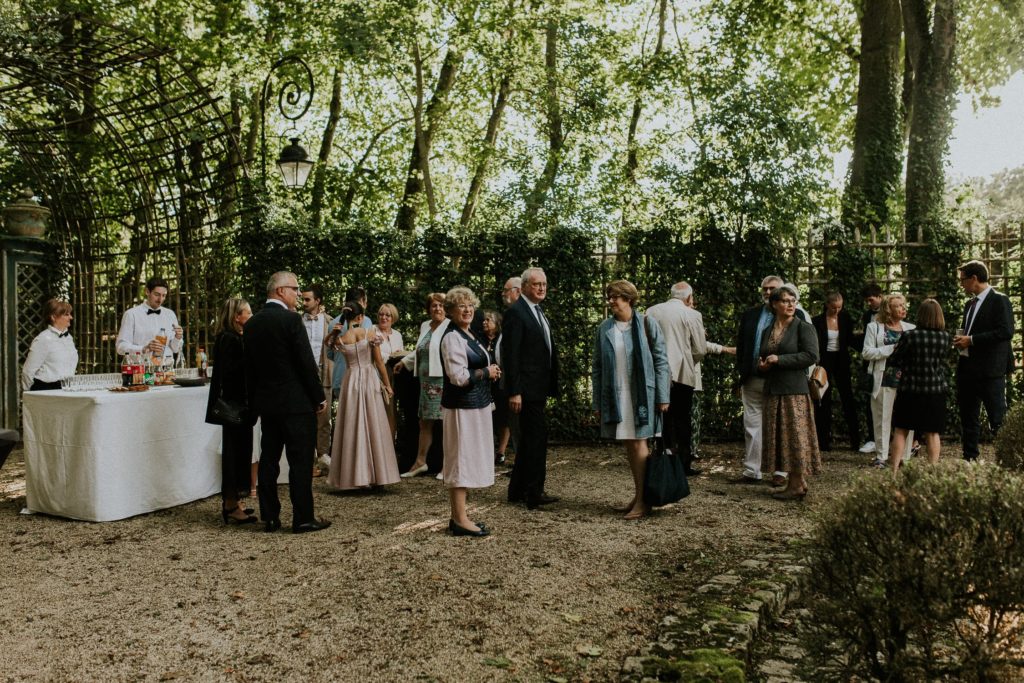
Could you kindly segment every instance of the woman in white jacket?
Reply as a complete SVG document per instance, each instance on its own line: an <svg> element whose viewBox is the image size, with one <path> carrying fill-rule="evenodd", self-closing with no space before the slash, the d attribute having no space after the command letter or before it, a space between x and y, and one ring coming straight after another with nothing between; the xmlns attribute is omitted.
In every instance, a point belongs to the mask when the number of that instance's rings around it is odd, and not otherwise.
<svg viewBox="0 0 1024 683"><path fill-rule="evenodd" d="M889 456L892 411L897 389L893 386L885 386L889 383L884 374L887 360L892 354L901 335L916 326L904 320L907 311L905 298L901 294L896 293L884 296L875 320L866 327L862 358L869 363L869 370L873 379L871 401L876 456L873 465L877 467L885 467ZM909 457L910 444L914 441L912 433L906 442L908 453L904 453L904 458Z"/></svg>

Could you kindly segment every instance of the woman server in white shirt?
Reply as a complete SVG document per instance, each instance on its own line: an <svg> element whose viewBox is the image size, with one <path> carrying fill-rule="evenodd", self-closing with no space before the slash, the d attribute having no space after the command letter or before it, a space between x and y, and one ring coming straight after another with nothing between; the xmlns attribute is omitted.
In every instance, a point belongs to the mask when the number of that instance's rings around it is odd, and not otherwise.
<svg viewBox="0 0 1024 683"><path fill-rule="evenodd" d="M60 389L60 379L74 375L78 361L78 353L69 331L72 315L72 307L68 302L55 299L51 299L44 304L43 317L47 327L34 338L22 370L22 389L28 391Z"/></svg>

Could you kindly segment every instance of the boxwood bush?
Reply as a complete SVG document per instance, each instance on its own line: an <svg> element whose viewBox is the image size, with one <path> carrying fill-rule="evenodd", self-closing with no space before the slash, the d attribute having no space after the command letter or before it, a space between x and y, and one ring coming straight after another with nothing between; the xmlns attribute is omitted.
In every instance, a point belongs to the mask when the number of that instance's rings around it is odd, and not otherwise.
<svg viewBox="0 0 1024 683"><path fill-rule="evenodd" d="M811 548L811 588L816 594L812 605L825 642L846 652L851 674L886 681L909 680L1021 680L1024 669L1024 477L993 465L967 463L959 460L932 465L918 461L907 464L899 476L866 476L825 512L816 529Z"/></svg>
<svg viewBox="0 0 1024 683"><path fill-rule="evenodd" d="M997 462L1002 466L1009 469L1024 473L1024 403L1017 403L1007 414L994 442Z"/></svg>

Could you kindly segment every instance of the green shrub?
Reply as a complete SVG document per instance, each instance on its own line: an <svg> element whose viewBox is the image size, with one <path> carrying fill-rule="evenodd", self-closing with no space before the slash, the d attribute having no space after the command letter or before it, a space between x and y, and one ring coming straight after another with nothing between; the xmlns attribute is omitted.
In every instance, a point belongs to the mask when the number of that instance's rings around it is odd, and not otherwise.
<svg viewBox="0 0 1024 683"><path fill-rule="evenodd" d="M1020 472L1024 472L1024 403L1017 403L1007 414L994 442L997 462L1003 467Z"/></svg>
<svg viewBox="0 0 1024 683"><path fill-rule="evenodd" d="M1024 478L992 465L945 461L935 466L920 462L907 464L899 478L871 476L862 478L849 493L825 512L812 538L810 587L817 593L812 603L822 640L847 651L852 674L884 680L1008 680L1023 673L1024 645Z"/></svg>

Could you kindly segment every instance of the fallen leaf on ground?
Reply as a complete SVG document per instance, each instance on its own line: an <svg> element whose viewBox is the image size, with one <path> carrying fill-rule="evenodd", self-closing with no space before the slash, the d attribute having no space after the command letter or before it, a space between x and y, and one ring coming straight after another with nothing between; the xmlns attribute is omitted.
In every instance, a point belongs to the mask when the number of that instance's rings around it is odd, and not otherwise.
<svg viewBox="0 0 1024 683"><path fill-rule="evenodd" d="M586 644L577 646L576 650L577 654L587 657L599 657L603 652L602 648L592 645Z"/></svg>
<svg viewBox="0 0 1024 683"><path fill-rule="evenodd" d="M562 613L561 615L565 621L569 623L573 623L577 624L582 622L584 618L580 615L571 613Z"/></svg>

